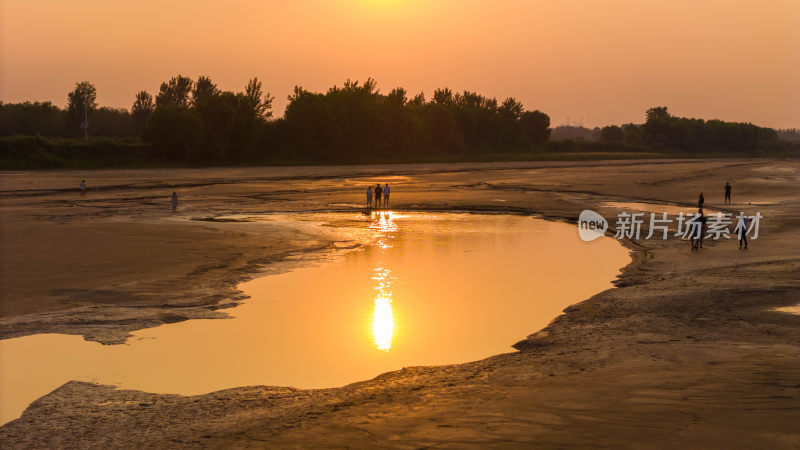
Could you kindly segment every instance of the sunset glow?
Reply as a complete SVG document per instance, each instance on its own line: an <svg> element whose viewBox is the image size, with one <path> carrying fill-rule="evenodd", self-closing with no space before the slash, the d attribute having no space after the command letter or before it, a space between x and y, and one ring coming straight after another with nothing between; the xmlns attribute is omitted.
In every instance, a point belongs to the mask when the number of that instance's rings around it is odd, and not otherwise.
<svg viewBox="0 0 800 450"><path fill-rule="evenodd" d="M136 92L143 89L153 93L170 75L209 76L223 89L241 90L249 78L257 76L275 97L275 116L282 116L288 96L296 84L317 92L348 79L375 78L384 93L399 85L430 96L437 87L474 90L500 99L512 95L529 107L547 112L555 125L581 122L588 126L642 121L646 108L665 103L678 115L750 122L771 127L798 127L800 104L800 1L736 2L682 0L667 2L615 1L527 2L372 0L281 2L241 1L218 3L80 0L72 2L4 0L0 17L0 97L1 101L49 100L64 106L67 92L77 81L88 80L96 84L99 104L130 109Z"/></svg>
<svg viewBox="0 0 800 450"><path fill-rule="evenodd" d="M201 0L0 0L0 448L336 448L783 448L798 442L798 369L800 261L800 0Z"/></svg>

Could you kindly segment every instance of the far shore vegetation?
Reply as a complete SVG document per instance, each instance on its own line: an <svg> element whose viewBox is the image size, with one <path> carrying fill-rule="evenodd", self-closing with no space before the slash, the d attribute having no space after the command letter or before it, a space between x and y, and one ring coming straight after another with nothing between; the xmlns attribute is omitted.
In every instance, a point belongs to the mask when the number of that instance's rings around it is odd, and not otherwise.
<svg viewBox="0 0 800 450"><path fill-rule="evenodd" d="M261 81L253 77L242 92L221 91L207 76L194 80L179 75L161 84L155 97L144 90L136 94L130 110L97 106L95 86L88 82L79 82L67 96L67 107L63 109L49 102L0 103L0 170L45 169L183 167L247 165L346 164L485 161L622 159L635 158L776 157L800 157L800 129L779 130L743 123L675 117L663 105L646 110L643 123L604 126L592 129L571 125L551 127L550 117L541 111L528 109L512 97L501 101L468 91L454 92L447 88L436 89L428 100L423 93L411 96L401 87L382 94L372 78L362 83L349 80L320 94L296 86L282 118L273 119L272 96L264 92Z"/></svg>

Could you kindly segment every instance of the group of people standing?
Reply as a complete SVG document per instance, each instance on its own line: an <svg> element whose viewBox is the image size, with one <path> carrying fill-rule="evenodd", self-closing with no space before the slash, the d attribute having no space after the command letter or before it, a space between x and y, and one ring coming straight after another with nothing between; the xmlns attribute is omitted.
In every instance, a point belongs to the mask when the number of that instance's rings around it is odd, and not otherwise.
<svg viewBox="0 0 800 450"><path fill-rule="evenodd" d="M703 238L706 232L707 217L703 214L704 200L704 194L701 192L698 199L698 215L690 220L690 244L693 251L703 247ZM740 222L733 231L737 233L739 240L739 249L748 249L748 243L746 235L748 230L749 220L747 216L743 216ZM730 182L726 182L724 189L724 204L731 204L731 193L732 189Z"/></svg>
<svg viewBox="0 0 800 450"><path fill-rule="evenodd" d="M374 199L374 208L388 207L390 194L390 188L387 182L382 188L378 182L374 188L370 184L366 191L366 202L367 208L373 208L373 199Z"/></svg>

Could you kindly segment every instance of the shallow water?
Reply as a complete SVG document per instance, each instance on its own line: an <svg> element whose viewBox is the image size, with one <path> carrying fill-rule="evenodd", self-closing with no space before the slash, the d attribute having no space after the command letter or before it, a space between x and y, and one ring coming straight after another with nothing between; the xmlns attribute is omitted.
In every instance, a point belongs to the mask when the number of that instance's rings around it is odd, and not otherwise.
<svg viewBox="0 0 800 450"><path fill-rule="evenodd" d="M774 311L792 314L799 315L800 315L800 304L797 305L782 307L775 308L771 309Z"/></svg>
<svg viewBox="0 0 800 450"><path fill-rule="evenodd" d="M16 419L30 402L70 380L90 381L153 392L193 395L244 385L279 385L309 388L336 387L411 365L433 365L465 362L512 350L511 345L544 326L567 306L608 288L621 267L629 262L628 252L612 238L603 238L587 243L578 238L576 226L520 216L460 214L391 213L367 215L343 214L298 215L290 220L350 233L368 245L327 262L253 280L239 287L253 298L229 311L232 320L194 320L137 331L125 345L109 346L85 341L79 336L44 334L0 341L0 422Z"/></svg>
<svg viewBox="0 0 800 450"><path fill-rule="evenodd" d="M628 212L632 211L662 214L666 212L669 217L676 217L682 212L686 216L690 216L698 212L698 207L691 207L663 204L634 202L604 202L603 206L617 209ZM712 208L704 207L704 215L713 215L721 211Z"/></svg>

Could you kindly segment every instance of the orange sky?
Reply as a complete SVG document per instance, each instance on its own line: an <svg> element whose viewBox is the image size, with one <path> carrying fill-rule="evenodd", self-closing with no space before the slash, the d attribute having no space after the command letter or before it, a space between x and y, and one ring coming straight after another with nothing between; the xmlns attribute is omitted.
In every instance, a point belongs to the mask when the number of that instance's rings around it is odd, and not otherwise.
<svg viewBox="0 0 800 450"><path fill-rule="evenodd" d="M375 78L384 93L398 85L429 96L437 86L472 90L501 99L512 95L530 108L548 112L554 125L582 120L585 126L642 121L646 107L665 104L677 115L751 122L772 127L800 127L800 1L608 0L348 0L258 1L0 0L0 97L3 101L48 100L64 106L67 93L77 81L89 80L97 86L99 104L129 108L138 89L156 93L160 82L178 73L189 76L208 75L223 89L242 90L249 77L258 76L276 98L276 115L282 115L287 96L296 83L310 90L323 90L346 79Z"/></svg>

